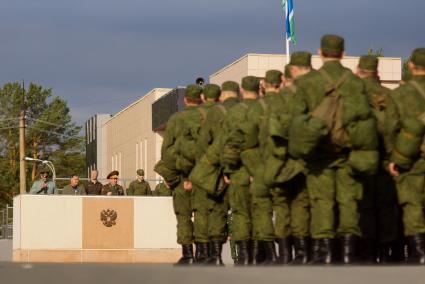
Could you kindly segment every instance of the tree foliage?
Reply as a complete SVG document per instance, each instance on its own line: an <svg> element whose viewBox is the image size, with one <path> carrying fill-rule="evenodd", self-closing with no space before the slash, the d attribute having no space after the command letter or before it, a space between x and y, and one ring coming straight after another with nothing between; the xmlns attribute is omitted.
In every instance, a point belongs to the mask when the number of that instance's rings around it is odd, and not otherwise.
<svg viewBox="0 0 425 284"><path fill-rule="evenodd" d="M80 134L81 127L72 122L72 118L66 101L52 94L52 89L32 83L24 90L20 82L7 83L0 88L0 175L4 178L0 186L0 203L10 203L14 195L19 192L19 117L21 109L25 105L26 115L26 157L52 161L55 166L57 176L67 177L74 172L84 177L85 171L84 141ZM34 162L27 162L27 191L38 174L38 164Z"/></svg>
<svg viewBox="0 0 425 284"><path fill-rule="evenodd" d="M372 48L369 48L368 51L368 53L366 54L371 55L378 57L384 57L384 55L383 48L377 49L376 50Z"/></svg>

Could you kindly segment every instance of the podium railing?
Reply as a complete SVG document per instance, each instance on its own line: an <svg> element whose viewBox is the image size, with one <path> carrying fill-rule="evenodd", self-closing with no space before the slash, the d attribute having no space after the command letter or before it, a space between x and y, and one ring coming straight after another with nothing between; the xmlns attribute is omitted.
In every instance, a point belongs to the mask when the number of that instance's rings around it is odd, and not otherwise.
<svg viewBox="0 0 425 284"><path fill-rule="evenodd" d="M0 239L12 239L13 237L13 207L6 205L6 208L0 211L0 235Z"/></svg>

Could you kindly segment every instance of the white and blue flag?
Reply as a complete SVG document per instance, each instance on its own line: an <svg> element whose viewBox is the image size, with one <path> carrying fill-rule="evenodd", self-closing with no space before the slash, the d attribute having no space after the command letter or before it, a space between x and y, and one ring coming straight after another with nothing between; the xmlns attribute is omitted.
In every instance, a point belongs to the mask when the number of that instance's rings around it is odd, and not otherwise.
<svg viewBox="0 0 425 284"><path fill-rule="evenodd" d="M285 20L286 32L286 39L295 44L296 42L295 32L294 17L294 9L293 0L281 0L282 8L284 9L286 18Z"/></svg>

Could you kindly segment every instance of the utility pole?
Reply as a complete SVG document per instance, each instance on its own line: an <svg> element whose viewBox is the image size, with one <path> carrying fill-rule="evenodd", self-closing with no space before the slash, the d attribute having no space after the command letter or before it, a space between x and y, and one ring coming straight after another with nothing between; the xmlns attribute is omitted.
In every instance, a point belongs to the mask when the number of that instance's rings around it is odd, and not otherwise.
<svg viewBox="0 0 425 284"><path fill-rule="evenodd" d="M26 170L25 149L25 113L26 109L25 96L25 85L23 80L22 82L22 102L19 123L19 138L20 160L20 194L26 194Z"/></svg>

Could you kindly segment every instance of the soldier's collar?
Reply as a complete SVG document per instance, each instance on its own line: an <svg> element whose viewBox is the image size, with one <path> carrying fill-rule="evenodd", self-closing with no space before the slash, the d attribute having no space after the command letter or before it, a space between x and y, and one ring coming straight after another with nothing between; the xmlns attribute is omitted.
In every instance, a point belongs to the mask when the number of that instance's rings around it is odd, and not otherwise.
<svg viewBox="0 0 425 284"><path fill-rule="evenodd" d="M226 99L223 103L232 102L236 102L240 100L236 97L230 97Z"/></svg>
<svg viewBox="0 0 425 284"><path fill-rule="evenodd" d="M371 76L363 78L364 81L371 82L375 82L380 83L380 79L379 76Z"/></svg>
<svg viewBox="0 0 425 284"><path fill-rule="evenodd" d="M425 81L425 75L414 75L413 78L413 80L419 81L423 82L421 81Z"/></svg>
<svg viewBox="0 0 425 284"><path fill-rule="evenodd" d="M323 66L342 66L342 65L340 60L333 60L325 62L324 62Z"/></svg>
<svg viewBox="0 0 425 284"><path fill-rule="evenodd" d="M264 94L264 98L265 97L273 96L278 94L278 92L269 92L271 91L267 92Z"/></svg>
<svg viewBox="0 0 425 284"><path fill-rule="evenodd" d="M185 110L188 110L193 109L197 107L198 107L198 105L194 106L190 105L186 105L185 108Z"/></svg>

